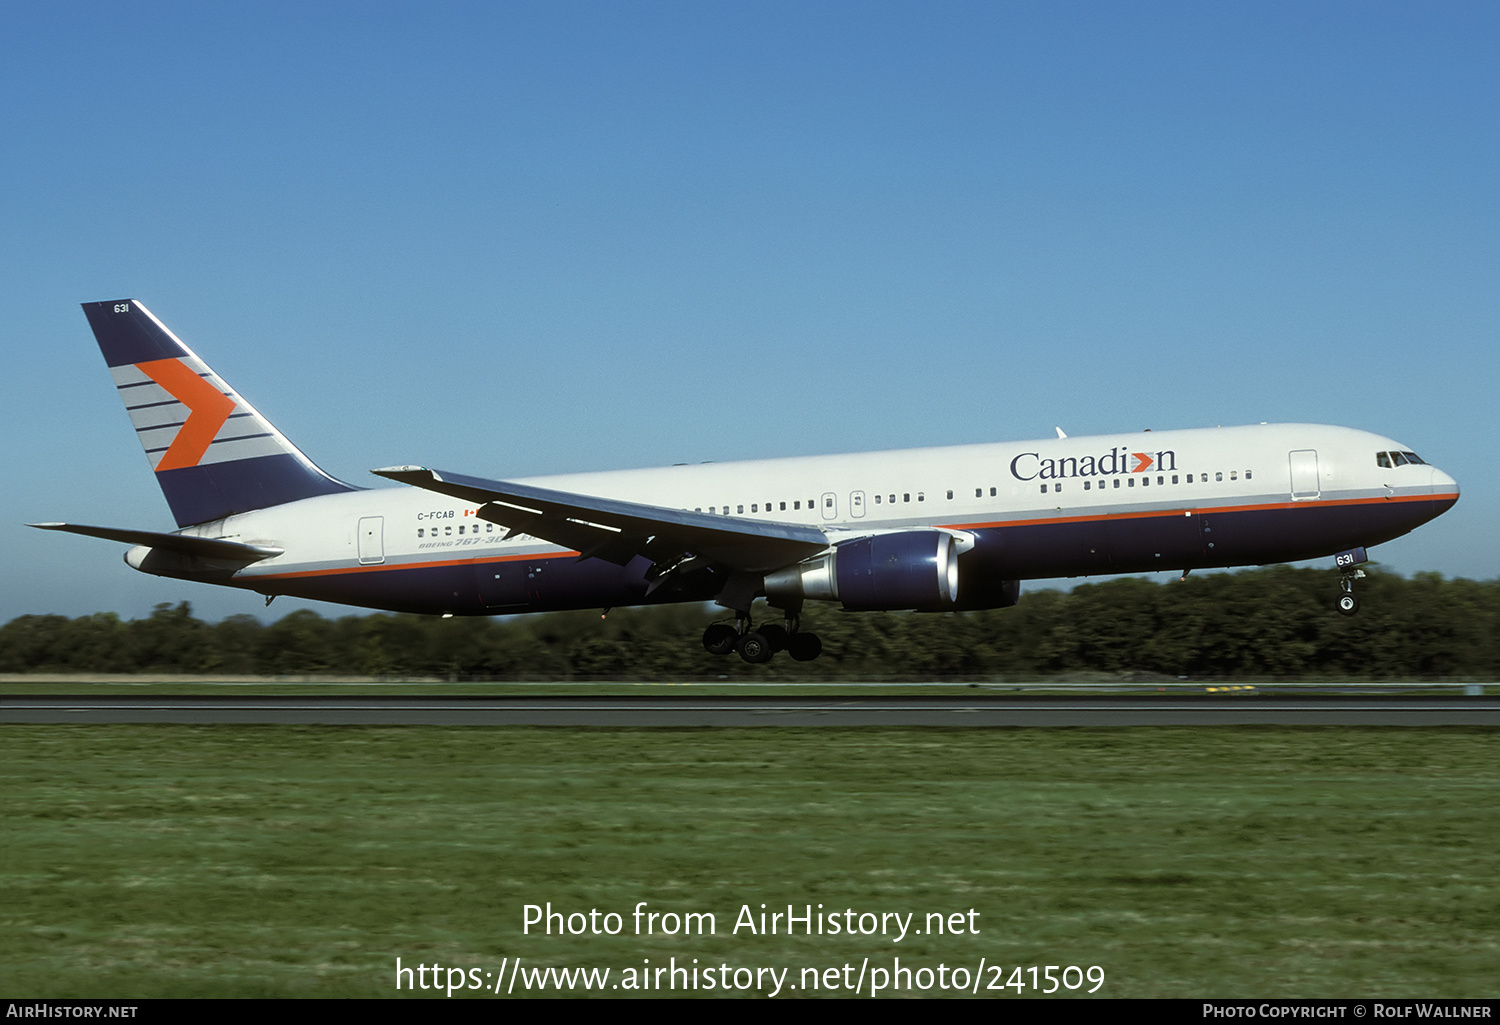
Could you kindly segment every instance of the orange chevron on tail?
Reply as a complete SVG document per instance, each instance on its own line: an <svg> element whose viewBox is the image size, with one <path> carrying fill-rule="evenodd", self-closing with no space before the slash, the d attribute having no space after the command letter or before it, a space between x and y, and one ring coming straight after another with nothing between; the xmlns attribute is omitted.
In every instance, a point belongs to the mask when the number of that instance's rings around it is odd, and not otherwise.
<svg viewBox="0 0 1500 1025"><path fill-rule="evenodd" d="M188 408L189 415L155 468L156 472L197 465L210 444L236 407L235 402L186 366L179 358L170 358L138 363L134 365Z"/></svg>

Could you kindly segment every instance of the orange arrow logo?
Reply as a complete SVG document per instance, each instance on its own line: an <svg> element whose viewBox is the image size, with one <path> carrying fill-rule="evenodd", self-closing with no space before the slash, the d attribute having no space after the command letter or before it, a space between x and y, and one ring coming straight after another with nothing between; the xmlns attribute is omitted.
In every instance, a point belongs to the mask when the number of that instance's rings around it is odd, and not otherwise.
<svg viewBox="0 0 1500 1025"><path fill-rule="evenodd" d="M189 409L189 414L155 469L159 473L165 470L196 466L236 406L235 402L186 366L180 359L170 358L139 363L134 365Z"/></svg>
<svg viewBox="0 0 1500 1025"><path fill-rule="evenodd" d="M1134 473L1138 473L1148 469L1152 466L1154 460L1152 456L1145 453L1138 452L1133 454L1137 461L1136 466L1129 472Z"/></svg>

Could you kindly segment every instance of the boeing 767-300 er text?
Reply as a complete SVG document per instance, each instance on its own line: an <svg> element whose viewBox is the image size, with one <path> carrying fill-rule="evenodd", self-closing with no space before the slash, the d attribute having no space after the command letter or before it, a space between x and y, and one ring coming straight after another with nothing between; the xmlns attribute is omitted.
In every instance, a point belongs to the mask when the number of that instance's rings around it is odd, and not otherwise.
<svg viewBox="0 0 1500 1025"><path fill-rule="evenodd" d="M805 600L833 601L850 610L958 611L1013 606L1023 579L1251 565L1334 556L1343 573L1338 609L1351 615L1359 605L1352 589L1367 548L1400 536L1451 508L1459 496L1455 480L1396 441L1359 430L1307 424L1277 424L1070 438L897 451L669 467L501 481L407 465L372 471L411 487L370 490L344 483L324 473L137 301L85 303L84 310L179 529L173 533L56 523L34 525L132 544L125 562L148 573L251 590L395 611L449 615L489 615L711 600L736 613L736 624L716 623L702 637L707 650L763 663L783 648L798 660L817 657L817 636L798 630ZM761 595L785 616L785 624L752 625L751 604Z"/></svg>

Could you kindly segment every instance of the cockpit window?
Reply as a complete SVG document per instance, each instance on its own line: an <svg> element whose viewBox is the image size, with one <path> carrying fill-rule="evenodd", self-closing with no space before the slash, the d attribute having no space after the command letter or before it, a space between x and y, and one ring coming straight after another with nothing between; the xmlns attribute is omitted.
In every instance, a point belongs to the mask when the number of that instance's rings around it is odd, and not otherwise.
<svg viewBox="0 0 1500 1025"><path fill-rule="evenodd" d="M1424 460L1413 452L1406 451L1398 452L1383 452L1377 453L1377 466L1384 468L1390 468L1394 466L1411 465L1426 465Z"/></svg>

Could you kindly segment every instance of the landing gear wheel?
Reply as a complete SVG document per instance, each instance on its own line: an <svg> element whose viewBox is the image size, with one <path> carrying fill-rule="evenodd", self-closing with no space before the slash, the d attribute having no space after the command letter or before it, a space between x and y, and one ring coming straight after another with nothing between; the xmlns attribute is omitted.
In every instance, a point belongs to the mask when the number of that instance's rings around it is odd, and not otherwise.
<svg viewBox="0 0 1500 1025"><path fill-rule="evenodd" d="M1340 595L1337 605L1338 611L1345 616L1353 616L1358 612L1359 606L1359 600L1351 593L1345 593Z"/></svg>
<svg viewBox="0 0 1500 1025"><path fill-rule="evenodd" d="M770 661L774 654L774 648L770 641L759 632L751 632L740 637L736 646L742 659L746 662L752 664L762 664Z"/></svg>
<svg viewBox="0 0 1500 1025"><path fill-rule="evenodd" d="M721 656L726 655L735 650L739 635L735 628L725 623L717 623L709 626L704 632L702 640L703 646L709 653Z"/></svg>
<svg viewBox="0 0 1500 1025"><path fill-rule="evenodd" d="M771 646L773 652L785 651L792 636L784 626L771 624L760 627L758 631Z"/></svg>
<svg viewBox="0 0 1500 1025"><path fill-rule="evenodd" d="M787 649L794 660L801 661L810 661L818 658L822 650L821 640L815 633L798 633L791 635L787 645Z"/></svg>

